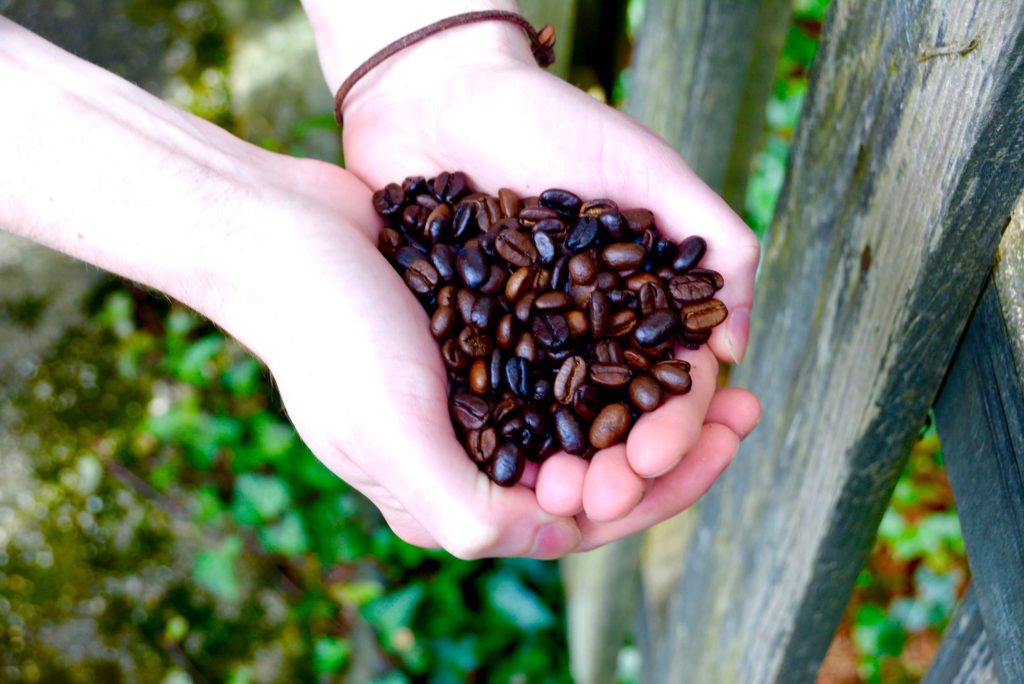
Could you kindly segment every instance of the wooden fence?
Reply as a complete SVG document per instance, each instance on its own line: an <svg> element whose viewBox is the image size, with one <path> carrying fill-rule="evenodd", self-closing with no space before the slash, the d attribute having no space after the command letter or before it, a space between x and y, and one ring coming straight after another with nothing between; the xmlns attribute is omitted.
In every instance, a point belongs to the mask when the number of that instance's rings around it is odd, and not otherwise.
<svg viewBox="0 0 1024 684"><path fill-rule="evenodd" d="M644 682L713 684L814 682L918 429L933 406L972 569L973 583L950 625L926 682L1024 682L1024 4L1015 0L832 0L774 221L766 239L747 359L732 372L734 383L754 390L764 402L765 417L723 478L693 510L639 537L566 563L574 675L581 684L611 682L625 624L637 616ZM733 203L740 202L790 7L782 0L646 0L646 19L637 41L628 110L663 134Z"/></svg>

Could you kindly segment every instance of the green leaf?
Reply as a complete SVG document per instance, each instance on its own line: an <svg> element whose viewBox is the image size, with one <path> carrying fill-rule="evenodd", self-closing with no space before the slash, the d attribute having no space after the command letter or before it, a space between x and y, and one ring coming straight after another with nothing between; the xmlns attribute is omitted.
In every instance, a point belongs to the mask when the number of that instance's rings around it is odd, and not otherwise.
<svg viewBox="0 0 1024 684"><path fill-rule="evenodd" d="M207 386L214 373L213 358L223 350L225 339L219 334L212 334L200 339L188 347L175 366L174 371L176 376L183 381L198 386Z"/></svg>
<svg viewBox="0 0 1024 684"><path fill-rule="evenodd" d="M549 608L541 601L539 597L512 574L503 572L491 576L486 582L486 594L491 605L502 615L522 630L530 632L547 628L555 625L555 617Z"/></svg>
<svg viewBox="0 0 1024 684"><path fill-rule="evenodd" d="M222 384L227 391L237 396L251 396L259 389L262 372L262 367L258 361L250 356L246 355L234 362L222 375Z"/></svg>
<svg viewBox="0 0 1024 684"><path fill-rule="evenodd" d="M281 553L287 555L298 555L307 551L309 547L309 540L300 516L296 511L291 511L281 518L278 522L271 526L260 530L259 535L260 540L265 549L272 553Z"/></svg>
<svg viewBox="0 0 1024 684"><path fill-rule="evenodd" d="M376 599L365 606L362 611L365 618L374 626L384 634L389 636L399 629L408 626L416 609L424 597L424 588L417 583L400 590Z"/></svg>
<svg viewBox="0 0 1024 684"><path fill-rule="evenodd" d="M251 525L272 520L284 512L291 502L287 485L277 477L259 474L247 473L236 478L232 512L238 522Z"/></svg>
<svg viewBox="0 0 1024 684"><path fill-rule="evenodd" d="M199 553L195 558L193 570L193 579L202 587L221 600L231 603L237 602L240 597L240 589L235 570L235 565L243 546L241 539L237 535L226 537L219 546L212 550Z"/></svg>
<svg viewBox="0 0 1024 684"><path fill-rule="evenodd" d="M314 668L317 673L322 674L334 673L342 669L349 658L350 647L347 641L332 637L321 637L314 643Z"/></svg>
<svg viewBox="0 0 1024 684"><path fill-rule="evenodd" d="M297 441L297 436L293 427L286 423L271 417L269 414L262 414L254 419L253 431L256 443L261 451L266 455L271 458L283 455L291 449Z"/></svg>

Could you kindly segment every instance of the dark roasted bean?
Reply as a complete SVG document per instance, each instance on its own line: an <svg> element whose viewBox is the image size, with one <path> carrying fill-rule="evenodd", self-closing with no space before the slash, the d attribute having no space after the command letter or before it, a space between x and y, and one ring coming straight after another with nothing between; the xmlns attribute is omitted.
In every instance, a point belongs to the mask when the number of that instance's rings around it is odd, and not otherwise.
<svg viewBox="0 0 1024 684"><path fill-rule="evenodd" d="M709 299L714 295L714 285L706 279L692 274L687 274L674 277L669 283L669 292L673 300L677 305L681 306Z"/></svg>
<svg viewBox="0 0 1024 684"><path fill-rule="evenodd" d="M713 270L700 268L696 268L689 271L690 275L701 277L706 279L714 288L716 292L724 287L724 277L718 272Z"/></svg>
<svg viewBox="0 0 1024 684"><path fill-rule="evenodd" d="M487 280L480 286L479 290L482 294L493 295L497 295L503 291L507 278L507 271L496 264L490 265L490 273Z"/></svg>
<svg viewBox="0 0 1024 684"><path fill-rule="evenodd" d="M431 293L438 285L440 278L437 269L427 261L423 259L418 259L413 261L405 272L404 277L406 283L413 292L423 295Z"/></svg>
<svg viewBox="0 0 1024 684"><path fill-rule="evenodd" d="M440 206L448 206L441 203L441 202L431 195L426 193L421 193L416 195L414 199L415 203L424 208L429 212Z"/></svg>
<svg viewBox="0 0 1024 684"><path fill-rule="evenodd" d="M381 232L378 239L378 247L381 252L386 258L391 259L395 257L397 250L404 246L404 237L396 230L392 228L384 228Z"/></svg>
<svg viewBox="0 0 1024 684"><path fill-rule="evenodd" d="M600 391L594 386L585 384L578 389L573 399L573 409L577 415L581 417L584 421L590 422L594 420L601 408L600 401Z"/></svg>
<svg viewBox="0 0 1024 684"><path fill-rule="evenodd" d="M510 263L521 267L530 265L537 259L537 251L529 234L518 230L507 228L498 233L496 244L496 250L501 257Z"/></svg>
<svg viewBox="0 0 1024 684"><path fill-rule="evenodd" d="M608 291L606 294L611 305L618 308L631 308L635 305L637 298L636 294L628 290L617 290Z"/></svg>
<svg viewBox="0 0 1024 684"><path fill-rule="evenodd" d="M496 430L492 427L487 427L480 430L472 430L467 433L467 442L469 454L474 461L478 463L483 463L492 457L497 447L498 439Z"/></svg>
<svg viewBox="0 0 1024 684"><path fill-rule="evenodd" d="M537 291L531 290L522 294L515 302L513 306L513 312L518 320L525 323L529 320L532 311L533 305L538 295Z"/></svg>
<svg viewBox="0 0 1024 684"><path fill-rule="evenodd" d="M450 402L451 413L455 423L460 427L466 430L475 429L480 429L484 427L490 414L490 410L486 401L471 394L460 393L452 396Z"/></svg>
<svg viewBox="0 0 1024 684"><path fill-rule="evenodd" d="M621 337L630 334L635 328L637 324L637 318L635 313L631 309L616 311L610 318L608 325L608 334L612 337Z"/></svg>
<svg viewBox="0 0 1024 684"><path fill-rule="evenodd" d="M587 201L581 206L580 213L582 215L599 216L610 211L618 211L618 206L613 200L601 198Z"/></svg>
<svg viewBox="0 0 1024 684"><path fill-rule="evenodd" d="M526 428L526 424L521 414L521 411L517 411L517 413L501 423L500 431L502 436L514 442L518 442L522 433Z"/></svg>
<svg viewBox="0 0 1024 684"><path fill-rule="evenodd" d="M533 288L536 278L536 274L533 268L527 266L523 266L512 273L506 281L504 293L507 300L511 302L516 300L523 293Z"/></svg>
<svg viewBox="0 0 1024 684"><path fill-rule="evenodd" d="M447 368L451 371L459 371L465 369L468 364L468 358L461 349L456 338L450 337L443 343L441 348L442 358Z"/></svg>
<svg viewBox="0 0 1024 684"><path fill-rule="evenodd" d="M427 191L427 186L425 178L422 176L409 176L404 179L401 185L402 191L408 196L415 196Z"/></svg>
<svg viewBox="0 0 1024 684"><path fill-rule="evenodd" d="M472 308L469 322L479 330L485 332L490 330L492 326L496 321L499 313L499 307L496 299L489 296L482 296L477 299Z"/></svg>
<svg viewBox="0 0 1024 684"><path fill-rule="evenodd" d="M635 349L630 348L623 351L623 360L631 367L636 370L640 371L649 369L651 366L651 361L645 354Z"/></svg>
<svg viewBox="0 0 1024 684"><path fill-rule="evenodd" d="M537 342L547 349L556 350L563 348L569 340L569 332L568 325L564 316L557 313L541 314L532 320L532 330Z"/></svg>
<svg viewBox="0 0 1024 684"><path fill-rule="evenodd" d="M450 227L451 217L451 211L447 204L438 204L434 209L430 211L425 221L424 234L431 242L437 242L446 239Z"/></svg>
<svg viewBox="0 0 1024 684"><path fill-rule="evenodd" d="M487 474L495 484L505 487L510 487L516 484L521 477L525 467L525 458L520 448L513 444L505 443L498 447L487 466Z"/></svg>
<svg viewBox="0 0 1024 684"><path fill-rule="evenodd" d="M435 339L442 340L448 337L452 330L455 322L455 310L450 306L439 306L431 317L431 332Z"/></svg>
<svg viewBox="0 0 1024 684"><path fill-rule="evenodd" d="M645 315L649 314L658 308L657 285L652 282L648 282L641 287L638 293L640 312Z"/></svg>
<svg viewBox="0 0 1024 684"><path fill-rule="evenodd" d="M550 285L551 289L556 290L564 291L569 283L569 271L568 266L569 260L569 256L562 256L555 264L551 272Z"/></svg>
<svg viewBox="0 0 1024 684"><path fill-rule="evenodd" d="M548 218L540 221L533 225L532 229L534 233L545 233L553 240L561 244L564 240L566 236L566 225L561 219L555 218Z"/></svg>
<svg viewBox="0 0 1024 684"><path fill-rule="evenodd" d="M455 295L457 291L457 287L453 285L445 285L438 290L437 295L437 306L454 306Z"/></svg>
<svg viewBox="0 0 1024 684"><path fill-rule="evenodd" d="M621 278L615 273L611 271L601 271L597 276L595 280L595 285L597 289L603 292L609 292L620 287L621 283Z"/></svg>
<svg viewBox="0 0 1024 684"><path fill-rule="evenodd" d="M654 377L665 390L673 394L684 394L690 391L691 385L690 366L687 362L673 359L659 362L654 365L651 372Z"/></svg>
<svg viewBox="0 0 1024 684"><path fill-rule="evenodd" d="M698 236L692 236L685 239L680 243L672 260L671 267L676 273L685 273L696 267L703 257L706 251L707 246L705 240Z"/></svg>
<svg viewBox="0 0 1024 684"><path fill-rule="evenodd" d="M522 206L521 201L514 191L507 188L500 188L498 194L499 203L504 217L517 218Z"/></svg>
<svg viewBox="0 0 1024 684"><path fill-rule="evenodd" d="M402 212L401 217L401 224L409 234L423 237L427 217L429 213L424 207L414 204L405 206Z"/></svg>
<svg viewBox="0 0 1024 684"><path fill-rule="evenodd" d="M505 378L509 387L515 395L521 398L527 398L532 394L531 377L531 370L529 361L523 357L513 356L506 361L505 370Z"/></svg>
<svg viewBox="0 0 1024 684"><path fill-rule="evenodd" d="M668 340L674 331L679 321L678 315L670 309L658 309L643 317L637 325L634 332L634 338L640 347L649 348L656 346Z"/></svg>
<svg viewBox="0 0 1024 684"><path fill-rule="evenodd" d="M613 241L618 241L627 237L628 229L628 225L626 220L620 212L616 210L610 210L599 215L599 221L608 240Z"/></svg>
<svg viewBox="0 0 1024 684"><path fill-rule="evenodd" d="M478 358L471 364L469 372L469 384L471 389L475 394L482 395L486 394L490 387L487 362L482 358Z"/></svg>
<svg viewBox="0 0 1024 684"><path fill-rule="evenodd" d="M627 277L625 283L627 289L638 293L641 288L646 284L651 283L656 285L661 283L660 282L659 278L653 274L646 272L639 272Z"/></svg>
<svg viewBox="0 0 1024 684"><path fill-rule="evenodd" d="M694 304L690 304L681 309L683 326L687 332L700 332L708 330L720 324L726 319L728 312L724 303L716 299L711 299L706 301Z"/></svg>
<svg viewBox="0 0 1024 684"><path fill-rule="evenodd" d="M649 210L643 209L633 209L622 212L630 231L635 234L641 234L652 227L654 222L653 214Z"/></svg>
<svg viewBox="0 0 1024 684"><path fill-rule="evenodd" d="M496 404L492 413L493 422L498 425L503 425L514 417L520 414L520 404L511 393L506 393L498 403Z"/></svg>
<svg viewBox="0 0 1024 684"><path fill-rule="evenodd" d="M573 309L565 314L566 319L569 329L571 338L577 338L587 334L590 328L587 316L582 311Z"/></svg>
<svg viewBox="0 0 1024 684"><path fill-rule="evenodd" d="M476 210L478 206L475 202L463 201L456 208L453 215L452 224L452 230L453 238L457 241L463 240L475 232L477 228L476 219Z"/></svg>
<svg viewBox="0 0 1024 684"><path fill-rule="evenodd" d="M654 411L661 403L663 396L661 387L655 379L648 375L644 374L634 377L629 386L629 396L632 403L640 410L646 412Z"/></svg>
<svg viewBox="0 0 1024 684"><path fill-rule="evenodd" d="M571 258L568 265L570 277L573 283L585 285L592 283L596 278L598 269L593 254L589 252L584 252L575 255Z"/></svg>
<svg viewBox="0 0 1024 684"><path fill-rule="evenodd" d="M431 250L430 257L431 262L437 271L442 281L449 282L453 279L455 274L454 269L452 254L449 247L443 244L435 244Z"/></svg>
<svg viewBox="0 0 1024 684"><path fill-rule="evenodd" d="M487 367L489 391L493 394L497 394L501 389L504 378L504 359L500 349L494 348L487 360Z"/></svg>
<svg viewBox="0 0 1024 684"><path fill-rule="evenodd" d="M526 359L532 362L537 360L537 348L535 340L533 336L530 332L523 332L519 337L513 349L513 354Z"/></svg>
<svg viewBox="0 0 1024 684"><path fill-rule="evenodd" d="M532 400L539 403L544 402L551 398L552 392L552 383L544 378L537 380L534 384L534 388L531 397Z"/></svg>
<svg viewBox="0 0 1024 684"><path fill-rule="evenodd" d="M559 214L554 210L546 207L538 206L527 206L524 204L523 208L520 210L518 218L524 224L529 225L533 225L547 219L555 219L559 218Z"/></svg>
<svg viewBox="0 0 1024 684"><path fill-rule="evenodd" d="M671 261L676 252L677 247L675 243L669 239L664 237L658 237L654 242L650 250L649 255L652 264L656 266L663 266Z"/></svg>
<svg viewBox="0 0 1024 684"><path fill-rule="evenodd" d="M467 289L461 289L456 293L455 302L455 307L459 314L460 319L462 323L467 325L471 324L473 309L478 299L475 293Z"/></svg>
<svg viewBox="0 0 1024 684"><path fill-rule="evenodd" d="M587 363L581 356L570 356L564 361L559 369L554 381L553 388L554 397L559 403L568 404L572 402L579 388L583 386L587 376Z"/></svg>
<svg viewBox="0 0 1024 684"><path fill-rule="evenodd" d="M567 293L556 291L551 291L538 296L534 303L534 308L538 311L551 311L564 309L569 307L572 303L572 299Z"/></svg>
<svg viewBox="0 0 1024 684"><path fill-rule="evenodd" d="M390 183L382 189L377 191L373 194L372 200L375 210L380 214L384 216L391 216L401 210L404 199L404 193L401 186L395 183Z"/></svg>
<svg viewBox="0 0 1024 684"><path fill-rule="evenodd" d="M549 233L543 232L534 232L532 238L537 254L538 260L541 264L550 265L554 263L558 256L558 248L553 237Z"/></svg>
<svg viewBox="0 0 1024 684"><path fill-rule="evenodd" d="M599 223L597 219L589 216L582 216L569 233L566 239L565 245L568 250L573 253L577 253L594 245L598 237L599 231Z"/></svg>
<svg viewBox="0 0 1024 684"><path fill-rule="evenodd" d="M568 453L576 455L582 455L589 446L586 436L576 415L568 407L560 406L553 412L553 419L555 434L562 449Z"/></svg>
<svg viewBox="0 0 1024 684"><path fill-rule="evenodd" d="M583 203L581 198L577 195L566 190L554 188L546 190L540 194L539 198L541 206L547 207L555 210L562 214L569 216L574 216L578 215Z"/></svg>
<svg viewBox="0 0 1024 684"><path fill-rule="evenodd" d="M495 335L495 340L498 346L503 349L509 349L512 345L514 341L513 334L514 323L512 314L505 314L499 321Z"/></svg>
<svg viewBox="0 0 1024 684"><path fill-rule="evenodd" d="M458 338L459 347L468 356L472 358L480 358L488 355L493 348L493 341L489 336L476 330L472 327L466 327L459 333Z"/></svg>
<svg viewBox="0 0 1024 684"><path fill-rule="evenodd" d="M611 314L611 309L605 293L594 291L590 297L587 306L591 331L594 338L599 339L607 335Z"/></svg>
<svg viewBox="0 0 1024 684"><path fill-rule="evenodd" d="M628 432L631 421L631 416L627 406L620 403L614 403L606 406L599 412L589 430L589 439L592 446L597 449L607 448L621 441Z"/></svg>
<svg viewBox="0 0 1024 684"><path fill-rule="evenodd" d="M396 251L395 260L402 268L408 268L416 259L425 259L425 254L421 251L411 246L403 246Z"/></svg>
<svg viewBox="0 0 1024 684"><path fill-rule="evenodd" d="M436 198L445 202L451 202L463 194L468 190L468 180L465 174L457 171L453 173L443 172L436 177L431 190Z"/></svg>
<svg viewBox="0 0 1024 684"><path fill-rule="evenodd" d="M692 332L684 330L682 334L682 343L685 348L692 350L698 349L710 339L711 335L711 330L705 330L696 332Z"/></svg>
<svg viewBox="0 0 1024 684"><path fill-rule="evenodd" d="M624 271L636 269L643 265L647 255L642 245L630 242L617 242L607 245L601 252L601 258L604 264L615 271Z"/></svg>
<svg viewBox="0 0 1024 684"><path fill-rule="evenodd" d="M490 269L485 256L479 248L468 248L461 251L456 257L456 269L464 284L471 289L477 289L487 280L490 274Z"/></svg>
<svg viewBox="0 0 1024 684"><path fill-rule="evenodd" d="M632 376L632 372L629 366L623 364L605 363L598 362L590 365L589 372L589 379L596 385L607 388L616 389L623 387L630 382Z"/></svg>

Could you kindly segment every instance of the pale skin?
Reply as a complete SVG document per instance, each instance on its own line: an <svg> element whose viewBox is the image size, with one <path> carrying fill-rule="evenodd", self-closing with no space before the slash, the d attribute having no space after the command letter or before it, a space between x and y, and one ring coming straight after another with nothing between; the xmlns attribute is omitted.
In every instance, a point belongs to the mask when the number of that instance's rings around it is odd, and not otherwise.
<svg viewBox="0 0 1024 684"><path fill-rule="evenodd" d="M442 547L462 558L523 555L549 559L608 543L676 514L696 501L723 471L761 415L757 399L743 389L715 389L718 360L739 360L745 347L758 251L756 238L663 141L631 120L535 67L521 32L505 25L483 24L455 30L403 52L362 81L345 102L346 169L266 152L169 105L0 18L0 89L19 94L18 106L0 109L0 227L160 290L210 317L268 364L296 427L317 458L374 502L396 534L416 545ZM463 169L485 191L508 186L526 195L552 185L653 210L663 230L676 238L699 231L710 243L707 265L724 273L730 318L701 351L680 353L692 364L694 390L639 420L626 444L603 450L589 462L557 453L513 488L496 488L464 455L447 416L444 371L423 310L375 247L380 221L371 211L370 190L409 174L428 175L444 169ZM373 3L307 2L329 88L333 90L354 67L382 45L437 19L470 9L513 8L507 3L397 0Z"/></svg>

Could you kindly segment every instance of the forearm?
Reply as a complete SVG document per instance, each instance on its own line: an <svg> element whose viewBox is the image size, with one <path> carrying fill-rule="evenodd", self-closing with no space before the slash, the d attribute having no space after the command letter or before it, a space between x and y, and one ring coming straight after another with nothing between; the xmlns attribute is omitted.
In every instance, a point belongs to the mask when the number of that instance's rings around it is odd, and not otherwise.
<svg viewBox="0 0 1024 684"><path fill-rule="evenodd" d="M379 0L375 2L353 2L333 0L303 0L303 4L314 30L322 67L329 87L335 92L342 81L366 59L389 43L438 20L465 12L490 9L517 11L515 0ZM445 31L445 39L436 36L404 51L422 53L445 60L484 60L498 52L515 54L525 60L532 60L528 44L521 31L513 26L500 22L485 22ZM390 60L363 79L368 84L385 76L399 60ZM457 35L458 40L446 40Z"/></svg>
<svg viewBox="0 0 1024 684"><path fill-rule="evenodd" d="M254 166L248 146L210 124L171 107L121 79L75 57L0 17L0 91L9 95L0 117L0 227L163 291L208 314L217 306L218 293L225 292L228 273L217 261L226 255L234 235L242 243L243 213L232 210L254 192L248 173Z"/></svg>

